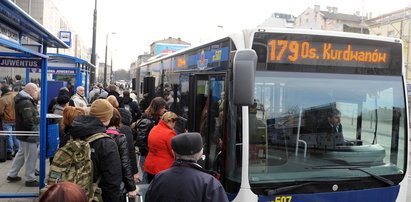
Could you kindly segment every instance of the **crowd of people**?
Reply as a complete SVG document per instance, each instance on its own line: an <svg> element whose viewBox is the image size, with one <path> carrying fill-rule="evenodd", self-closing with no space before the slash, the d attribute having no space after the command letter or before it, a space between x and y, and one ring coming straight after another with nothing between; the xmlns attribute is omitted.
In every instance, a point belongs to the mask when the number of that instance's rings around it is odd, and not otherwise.
<svg viewBox="0 0 411 202"><path fill-rule="evenodd" d="M48 104L48 113L56 114L62 117L56 121L60 124L59 137L59 148L58 152L77 140L87 140L90 148L92 164L92 178L101 190L101 200L110 202L132 200L137 196L136 183L150 183L146 196L146 201L228 201L226 194L220 182L200 166L197 162L202 156L203 147L202 138L199 133L185 133L177 134L174 128L179 117L176 113L168 111L169 103L164 97L156 97L150 100L145 99L138 103L136 94L128 90L119 91L118 86L110 85L106 89L101 85L96 85L85 97L85 90L83 86L78 86L73 93L66 87L61 88L57 96ZM8 131L39 131L39 87L33 83L22 84L17 81L15 86L3 84L0 89L2 93L0 100L0 114L3 130ZM13 162L6 179L11 183L23 180L18 174L21 168L25 165L25 186L32 187L39 186L36 175L36 164L38 156L39 137L34 135L10 135L8 139L7 158ZM46 191L40 196L40 201L88 201L90 196L88 189L62 177L60 182L49 184ZM62 160L51 157L49 160L51 165ZM91 137L103 133L105 136L88 141Z"/></svg>

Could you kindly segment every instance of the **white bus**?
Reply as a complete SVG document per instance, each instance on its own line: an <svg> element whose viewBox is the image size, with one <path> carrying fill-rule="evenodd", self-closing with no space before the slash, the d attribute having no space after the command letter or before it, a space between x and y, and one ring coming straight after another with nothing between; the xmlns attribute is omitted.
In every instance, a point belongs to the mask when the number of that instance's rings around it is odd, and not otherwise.
<svg viewBox="0 0 411 202"><path fill-rule="evenodd" d="M204 138L204 149L205 159L202 163L205 168L222 174L220 180L230 200L251 202L341 201L405 201L407 188L408 114L403 62L402 41L398 39L348 33L290 29L260 29L249 30L194 47L183 50L143 64L139 68L140 93L149 99L160 95L168 100L170 109L188 121L176 130L198 131Z"/></svg>

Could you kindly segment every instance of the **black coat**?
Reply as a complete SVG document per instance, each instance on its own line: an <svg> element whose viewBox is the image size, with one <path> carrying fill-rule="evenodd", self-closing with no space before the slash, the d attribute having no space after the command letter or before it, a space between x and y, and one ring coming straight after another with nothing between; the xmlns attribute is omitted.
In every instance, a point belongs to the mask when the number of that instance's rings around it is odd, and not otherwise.
<svg viewBox="0 0 411 202"><path fill-rule="evenodd" d="M121 133L125 134L127 141L129 153L131 169L133 174L139 173L138 172L137 161L135 148L134 143L134 141L131 128L130 127L126 125L122 125L119 129L120 133Z"/></svg>
<svg viewBox="0 0 411 202"><path fill-rule="evenodd" d="M122 175L123 175L122 179L124 183L127 192L132 191L136 189L133 177L133 175L131 167L129 153L127 140L125 135L117 130L113 133L108 130L106 132L109 136L113 138L116 143L117 144L120 156L122 168Z"/></svg>
<svg viewBox="0 0 411 202"><path fill-rule="evenodd" d="M149 107L151 100L150 98L146 97L145 97L140 101L139 105L140 109L142 112L143 114L148 107Z"/></svg>
<svg viewBox="0 0 411 202"><path fill-rule="evenodd" d="M37 103L28 93L24 91L20 91L14 98L15 102L16 125L16 131L39 131L39 124L40 120L39 113L37 107ZM20 141L35 143L35 142L39 142L39 137L37 136L17 136L17 139L22 140Z"/></svg>
<svg viewBox="0 0 411 202"><path fill-rule="evenodd" d="M61 127L60 126L59 133L59 148L63 147L70 139L70 136L69 131L71 127L72 126L69 126L65 128Z"/></svg>
<svg viewBox="0 0 411 202"><path fill-rule="evenodd" d="M57 97L54 97L50 102L48 106L47 114L48 113L53 113L54 112L53 109L55 104L57 104Z"/></svg>
<svg viewBox="0 0 411 202"><path fill-rule="evenodd" d="M148 152L148 137L149 133L151 130L156 124L156 122L155 121L148 118L146 118L143 114L143 117L136 130L136 138L135 136L136 142L136 147L137 145L142 156L147 156Z"/></svg>
<svg viewBox="0 0 411 202"><path fill-rule="evenodd" d="M128 105L129 106L129 110L131 113L132 118L132 122L134 122L141 118L141 116L142 114L138 105L136 101L135 103L129 96L123 98L123 102L125 107Z"/></svg>
<svg viewBox="0 0 411 202"><path fill-rule="evenodd" d="M120 186L122 179L121 161L116 142L111 138L102 138L90 143L92 150L92 155L91 157L93 161L94 175L93 180L95 183L100 176L101 180L98 186L102 189L102 193L103 201L108 202L115 202L119 200L120 192ZM97 133L106 133L106 128L100 120L93 116L81 115L76 117L71 125L69 132L72 137L75 138L85 139L90 136Z"/></svg>
<svg viewBox="0 0 411 202"><path fill-rule="evenodd" d="M146 193L145 198L145 202L161 202L165 201L170 202L228 202L228 198L224 189L219 181L211 175L197 169L187 166L177 166L173 165L171 168L156 174Z"/></svg>

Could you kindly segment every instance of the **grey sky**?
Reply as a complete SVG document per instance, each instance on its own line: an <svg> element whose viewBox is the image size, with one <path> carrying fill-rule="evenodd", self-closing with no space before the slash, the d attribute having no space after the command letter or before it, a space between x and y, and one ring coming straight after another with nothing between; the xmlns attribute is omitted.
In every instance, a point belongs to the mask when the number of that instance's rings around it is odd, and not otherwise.
<svg viewBox="0 0 411 202"><path fill-rule="evenodd" d="M172 1L168 0L147 1L141 0L98 0L98 25L97 52L100 57L97 62L104 62L105 39L107 33L116 32L117 34L109 36L109 53L113 52L113 63L114 69L128 69L131 62L136 59L138 55L149 51L149 45L154 41L170 37L178 37L194 45L210 40L215 37L231 33L246 28L253 28L260 24L274 12L288 13L297 16L309 7L313 8L316 4L321 6L321 10L326 10L327 6L338 7L338 12L351 14L357 11L366 13L373 12L373 17L404 8L410 4L411 0L343 0L288 0L284 1L272 0L257 0L249 1L227 0L211 0L203 1L181 0ZM92 21L94 6L94 0L53 0L69 21L72 27L91 48L92 26ZM218 24L224 28L217 28Z"/></svg>

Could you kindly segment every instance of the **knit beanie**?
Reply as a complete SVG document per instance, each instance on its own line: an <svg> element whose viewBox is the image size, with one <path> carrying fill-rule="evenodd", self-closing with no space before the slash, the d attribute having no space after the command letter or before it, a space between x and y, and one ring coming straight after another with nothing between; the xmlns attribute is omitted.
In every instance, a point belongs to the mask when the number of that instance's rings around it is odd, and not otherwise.
<svg viewBox="0 0 411 202"><path fill-rule="evenodd" d="M132 116L130 111L124 108L118 108L118 110L120 114L121 118L121 122L125 125L129 126L130 125L132 120Z"/></svg>
<svg viewBox="0 0 411 202"><path fill-rule="evenodd" d="M101 122L105 122L110 121L113 115L113 107L107 100L103 99L99 99L97 100L96 100L92 103L90 111L90 115L99 118Z"/></svg>

